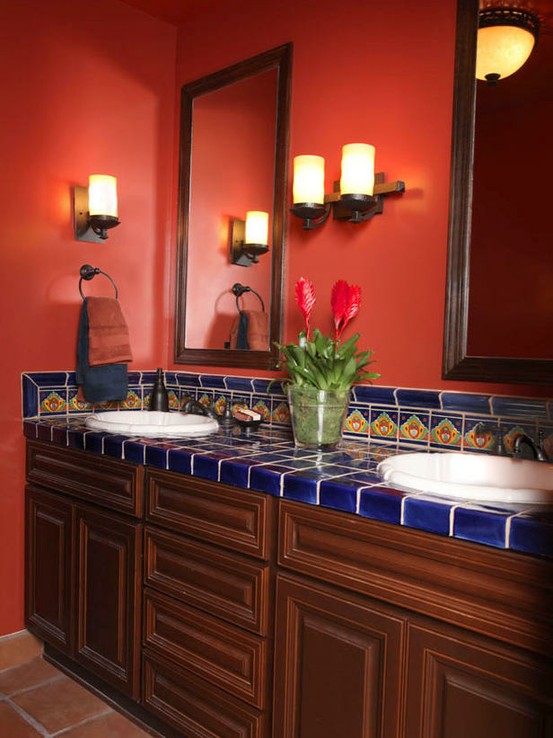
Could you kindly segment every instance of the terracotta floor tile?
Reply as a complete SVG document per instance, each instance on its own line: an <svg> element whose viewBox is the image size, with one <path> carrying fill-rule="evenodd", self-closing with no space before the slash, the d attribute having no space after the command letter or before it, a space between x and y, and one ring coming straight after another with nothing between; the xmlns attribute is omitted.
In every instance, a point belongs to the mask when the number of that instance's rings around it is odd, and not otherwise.
<svg viewBox="0 0 553 738"><path fill-rule="evenodd" d="M63 733L63 738L149 738L147 733L118 713L112 712L111 714L97 718Z"/></svg>
<svg viewBox="0 0 553 738"><path fill-rule="evenodd" d="M44 682L53 678L62 676L61 672L50 664L46 662L41 658L37 658L20 665L0 672L0 694L12 694L18 691L32 687Z"/></svg>
<svg viewBox="0 0 553 738"><path fill-rule="evenodd" d="M27 631L21 632L0 638L0 670L18 665L39 656L42 652L42 643L34 636Z"/></svg>
<svg viewBox="0 0 553 738"><path fill-rule="evenodd" d="M97 697L72 680L64 676L62 679L29 690L10 699L20 706L49 732L55 732L72 726L84 720L112 710Z"/></svg>
<svg viewBox="0 0 553 738"><path fill-rule="evenodd" d="M0 702L0 735L12 738L39 738L40 734L28 723L8 704L4 702Z"/></svg>

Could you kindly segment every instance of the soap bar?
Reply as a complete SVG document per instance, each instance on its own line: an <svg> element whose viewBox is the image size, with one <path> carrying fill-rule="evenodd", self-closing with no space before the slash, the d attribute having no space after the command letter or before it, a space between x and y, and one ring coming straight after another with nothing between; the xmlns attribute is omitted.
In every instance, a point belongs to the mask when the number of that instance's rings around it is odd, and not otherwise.
<svg viewBox="0 0 553 738"><path fill-rule="evenodd" d="M247 408L241 408L235 411L234 418L240 421L245 422L255 422L261 420L261 415Z"/></svg>

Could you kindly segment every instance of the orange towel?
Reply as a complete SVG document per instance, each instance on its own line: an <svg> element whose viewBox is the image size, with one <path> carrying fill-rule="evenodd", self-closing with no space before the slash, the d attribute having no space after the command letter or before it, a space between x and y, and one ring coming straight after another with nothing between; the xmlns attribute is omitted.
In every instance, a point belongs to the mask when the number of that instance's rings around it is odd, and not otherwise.
<svg viewBox="0 0 553 738"><path fill-rule="evenodd" d="M125 363L132 361L132 353L130 345L129 332L118 300L114 298L98 297L88 297L87 301L89 325L88 338L89 342L88 351L88 361L90 366L94 366L110 364Z"/></svg>
<svg viewBox="0 0 553 738"><path fill-rule="evenodd" d="M268 316L265 312L257 310L246 310L245 313L248 318L248 328L247 335L249 350L269 351L269 320Z"/></svg>

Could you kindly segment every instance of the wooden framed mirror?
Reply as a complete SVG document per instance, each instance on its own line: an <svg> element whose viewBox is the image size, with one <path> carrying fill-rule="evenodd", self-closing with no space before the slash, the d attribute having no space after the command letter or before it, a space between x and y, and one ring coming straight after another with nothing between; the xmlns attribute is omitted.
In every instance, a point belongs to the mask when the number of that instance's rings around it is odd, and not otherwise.
<svg viewBox="0 0 553 738"><path fill-rule="evenodd" d="M181 94L181 126L179 183L175 363L261 368L274 368L278 354L273 342L281 340L282 285L287 185L287 172L292 44L286 44L183 86ZM234 264L230 246L237 243L233 223L244 220L249 210L269 212L269 250L255 261L245 258ZM249 343L236 341L237 329L246 336L248 329L240 322L244 315L249 316ZM248 288L239 296L232 289L235 284ZM259 324L262 341L252 338Z"/></svg>
<svg viewBox="0 0 553 738"><path fill-rule="evenodd" d="M537 134L546 125L540 117L539 129L530 117L532 111L546 109L538 97L550 83L553 66L551 31L542 35L525 67L492 88L475 78L479 1L475 0L458 0L454 97L447 284L442 375L446 379L535 384L553 384L553 302L551 286L553 278L553 259L548 226L547 237L543 225L548 212L545 199L549 195L544 180L549 170L546 159L551 157L551 146ZM521 154L509 160L509 181L505 181L508 146L515 140ZM535 11L542 5L542 17L553 19L551 0L534 3ZM517 118L510 119L507 98L517 94ZM524 171L514 171L514 158L524 161ZM485 161L493 163L494 171L484 171ZM507 193L509 183L515 198L508 202ZM481 136L487 125L487 144ZM517 222L507 220L512 214L517 217ZM547 109L553 113L548 95ZM492 193L497 200L485 199ZM521 131L521 114L525 125Z"/></svg>

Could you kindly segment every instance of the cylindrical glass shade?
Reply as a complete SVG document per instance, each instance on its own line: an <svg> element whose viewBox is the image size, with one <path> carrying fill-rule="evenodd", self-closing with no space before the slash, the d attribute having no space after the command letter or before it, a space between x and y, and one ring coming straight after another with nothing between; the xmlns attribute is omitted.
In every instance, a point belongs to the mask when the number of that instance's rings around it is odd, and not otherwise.
<svg viewBox="0 0 553 738"><path fill-rule="evenodd" d="M324 169L325 161L323 157L312 155L299 155L294 158L293 203L303 203L324 204Z"/></svg>
<svg viewBox="0 0 553 738"><path fill-rule="evenodd" d="M268 245L268 213L263 211L249 211L246 213L245 236L245 244L261 244Z"/></svg>
<svg viewBox="0 0 553 738"><path fill-rule="evenodd" d="M491 26L478 29L477 46L476 75L477 79L486 80L488 75L499 75L500 79L510 76L524 65L533 50L535 39L532 33L522 28L511 26Z"/></svg>
<svg viewBox="0 0 553 738"><path fill-rule="evenodd" d="M118 214L117 191L116 187L117 181L115 177L108 175L98 175L90 175L88 192L89 202L89 213L91 216L96 215L108 215L117 218Z"/></svg>
<svg viewBox="0 0 553 738"><path fill-rule="evenodd" d="M340 189L342 195L348 194L367 195L372 196L374 189L374 171L375 147L369 144L355 143L342 146L342 155Z"/></svg>

